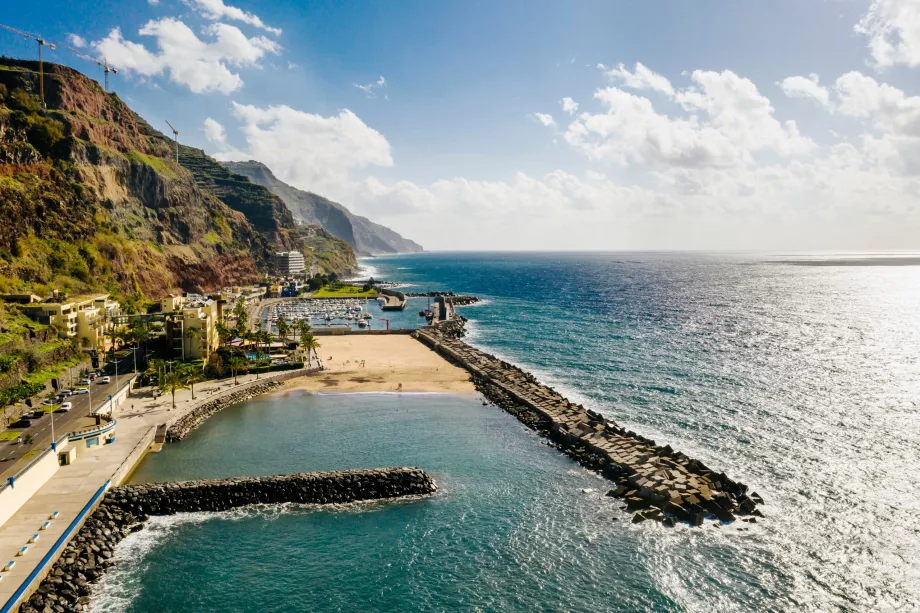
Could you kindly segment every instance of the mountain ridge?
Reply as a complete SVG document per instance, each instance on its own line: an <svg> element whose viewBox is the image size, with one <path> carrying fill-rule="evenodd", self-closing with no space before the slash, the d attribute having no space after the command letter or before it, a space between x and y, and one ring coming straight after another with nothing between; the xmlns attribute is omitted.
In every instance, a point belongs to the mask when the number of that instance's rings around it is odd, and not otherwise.
<svg viewBox="0 0 920 613"><path fill-rule="evenodd" d="M172 140L153 128L114 93L105 92L98 83L70 67L46 62L44 80L46 109L39 102L38 62L0 57L0 219L8 220L0 237L0 292L48 294L53 290L76 294L105 290L116 295L155 298L178 290L202 292L258 281L270 267L274 252L300 244L296 223L283 201L265 188L227 170L199 150L180 147L180 163L176 163ZM348 264L354 253L343 253L328 262Z"/></svg>
<svg viewBox="0 0 920 613"><path fill-rule="evenodd" d="M344 240L361 255L374 255L390 253L408 253L425 251L422 246L387 227L355 214L343 205L315 193L296 188L277 178L266 165L256 160L246 161L225 161L220 163L226 168L234 173L245 176L255 183L263 186L282 200L294 216L303 223L320 225L333 235Z"/></svg>

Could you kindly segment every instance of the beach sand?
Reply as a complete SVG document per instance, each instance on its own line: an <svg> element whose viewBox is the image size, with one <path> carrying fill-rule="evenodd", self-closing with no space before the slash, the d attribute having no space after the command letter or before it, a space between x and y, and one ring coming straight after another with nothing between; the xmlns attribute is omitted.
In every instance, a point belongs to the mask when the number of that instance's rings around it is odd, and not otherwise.
<svg viewBox="0 0 920 613"><path fill-rule="evenodd" d="M301 377L288 381L278 393L295 390L352 392L359 391L396 391L402 383L402 391L413 392L473 393L475 389L469 378L468 372L449 363L418 341L407 335L388 335L372 336L355 335L351 336L317 336L321 347L319 352L327 370L316 375ZM366 366L360 366L363 359Z"/></svg>

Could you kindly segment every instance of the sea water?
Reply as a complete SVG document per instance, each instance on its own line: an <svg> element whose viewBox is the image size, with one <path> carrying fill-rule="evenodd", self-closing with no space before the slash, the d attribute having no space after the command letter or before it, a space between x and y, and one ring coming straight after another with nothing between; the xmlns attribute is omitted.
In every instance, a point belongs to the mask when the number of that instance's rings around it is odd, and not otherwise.
<svg viewBox="0 0 920 613"><path fill-rule="evenodd" d="M136 478L157 480L412 464L431 471L443 490L430 500L321 511L291 506L157 519L118 548L123 563L107 577L94 602L95 610L358 611L920 611L920 408L920 268L913 266L806 266L784 263L785 257L651 254L422 254L371 259L376 277L481 296L485 302L459 310L470 319L470 342L523 366L575 400L748 484L767 500L760 523L669 529L647 523L632 526L613 500L604 497L605 484L559 454L503 412L462 396L319 395L259 399L210 418L191 438L149 458Z"/></svg>

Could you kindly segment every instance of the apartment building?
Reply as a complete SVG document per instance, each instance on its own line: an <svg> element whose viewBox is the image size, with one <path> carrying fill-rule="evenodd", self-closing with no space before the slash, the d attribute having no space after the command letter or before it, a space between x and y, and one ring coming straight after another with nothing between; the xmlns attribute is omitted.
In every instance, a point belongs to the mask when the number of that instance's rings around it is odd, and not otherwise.
<svg viewBox="0 0 920 613"><path fill-rule="evenodd" d="M108 317L119 313L120 305L106 294L79 299L43 302L23 305L23 310L32 318L41 323L52 326L65 336L79 339L85 348L102 350L105 345L105 324Z"/></svg>
<svg viewBox="0 0 920 613"><path fill-rule="evenodd" d="M222 301L208 298L203 300L187 300L171 301L172 311L166 311L166 329L167 341L170 345L176 358L181 359L199 359L208 360L210 356L219 346L217 324L222 318Z"/></svg>

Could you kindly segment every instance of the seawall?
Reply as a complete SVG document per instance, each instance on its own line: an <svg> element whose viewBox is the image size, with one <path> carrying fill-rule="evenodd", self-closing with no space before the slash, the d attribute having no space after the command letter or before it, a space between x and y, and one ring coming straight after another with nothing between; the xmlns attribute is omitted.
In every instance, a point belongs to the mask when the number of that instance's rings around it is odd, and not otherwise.
<svg viewBox="0 0 920 613"><path fill-rule="evenodd" d="M679 520L698 526L707 518L732 522L736 515L763 516L756 506L764 502L757 493L748 494L748 487L667 446L659 446L653 441L626 429L597 413L573 403L554 390L540 383L530 374L489 354L474 348L460 340L463 333L463 319L456 319L417 331L415 337L446 358L469 371L478 390L494 403L518 418L521 422L552 440L557 448L588 468L597 471L617 485L607 495L625 500L624 509L636 512L632 521L658 520L672 526ZM757 521L752 516L744 521Z"/></svg>
<svg viewBox="0 0 920 613"><path fill-rule="evenodd" d="M294 474L290 475L121 486L110 489L98 507L68 544L60 557L34 594L20 608L21 613L43 613L47 611L67 613L85 610L93 585L113 563L115 546L126 536L141 529L150 515L170 515L182 512L221 511L248 505L289 503L308 504L340 504L434 494L438 484L420 468L399 468Z"/></svg>
<svg viewBox="0 0 920 613"><path fill-rule="evenodd" d="M318 368L311 369L300 369L288 371L278 375L270 375L270 378L262 381L257 380L241 385L236 389L222 394L216 398L200 403L189 411L169 422L166 435L166 442L173 442L182 440L207 419L220 411L281 386L283 381L317 372Z"/></svg>

